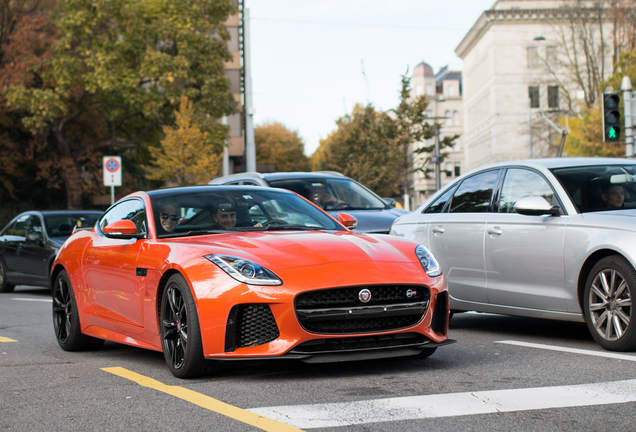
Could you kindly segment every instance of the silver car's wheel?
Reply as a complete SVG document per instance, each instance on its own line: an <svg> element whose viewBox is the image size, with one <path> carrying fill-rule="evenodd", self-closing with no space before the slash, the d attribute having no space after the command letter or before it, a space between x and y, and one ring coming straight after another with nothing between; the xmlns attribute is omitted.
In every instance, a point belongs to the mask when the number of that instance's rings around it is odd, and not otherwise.
<svg viewBox="0 0 636 432"><path fill-rule="evenodd" d="M636 325L633 314L632 300L636 285L636 272L627 260L619 256L610 256L599 261L593 268L586 285L584 303L584 311L587 324L592 336L603 348L614 351L628 351L636 349Z"/></svg>
<svg viewBox="0 0 636 432"><path fill-rule="evenodd" d="M4 264L4 263L1 258L0 261L0 292L12 292L14 289L14 285L7 282L7 278L6 271Z"/></svg>

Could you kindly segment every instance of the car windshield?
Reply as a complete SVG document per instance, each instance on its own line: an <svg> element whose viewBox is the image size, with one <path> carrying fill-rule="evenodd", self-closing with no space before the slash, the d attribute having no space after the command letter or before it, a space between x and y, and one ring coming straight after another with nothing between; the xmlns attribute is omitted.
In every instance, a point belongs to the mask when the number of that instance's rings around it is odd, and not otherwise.
<svg viewBox="0 0 636 432"><path fill-rule="evenodd" d="M594 165L596 166L573 167L552 169L553 173L570 196L573 202L581 213L636 208L636 165Z"/></svg>
<svg viewBox="0 0 636 432"><path fill-rule="evenodd" d="M93 227L101 215L96 213L70 213L66 214L44 214L44 221L48 235L51 237L69 237L75 227L82 228L89 228Z"/></svg>
<svg viewBox="0 0 636 432"><path fill-rule="evenodd" d="M368 189L356 182L350 179L323 179L316 178L312 179L290 179L270 181L270 185L273 187L291 190L308 199L325 210L381 210L387 207L384 201L379 197Z"/></svg>
<svg viewBox="0 0 636 432"><path fill-rule="evenodd" d="M159 238L164 238L217 233L276 230L345 230L332 219L332 218L294 194L288 192L269 189L245 188L232 187L231 189L221 189L183 192L176 189L173 193L169 190L150 195L153 208L156 229Z"/></svg>

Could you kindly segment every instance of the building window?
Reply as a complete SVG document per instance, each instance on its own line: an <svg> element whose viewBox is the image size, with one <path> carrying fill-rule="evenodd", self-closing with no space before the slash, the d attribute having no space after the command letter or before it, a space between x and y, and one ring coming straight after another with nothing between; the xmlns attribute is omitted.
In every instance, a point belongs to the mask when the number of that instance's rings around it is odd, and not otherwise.
<svg viewBox="0 0 636 432"><path fill-rule="evenodd" d="M445 173L447 178L453 176L453 164L449 162L447 164L446 162Z"/></svg>
<svg viewBox="0 0 636 432"><path fill-rule="evenodd" d="M548 86L548 107L551 108L559 108L559 87L557 86Z"/></svg>
<svg viewBox="0 0 636 432"><path fill-rule="evenodd" d="M444 125L447 126L451 125L451 112L448 110L446 110L444 116L445 117L444 121Z"/></svg>
<svg viewBox="0 0 636 432"><path fill-rule="evenodd" d="M430 96L433 95L434 95L433 88L432 84L426 84L426 95Z"/></svg>
<svg viewBox="0 0 636 432"><path fill-rule="evenodd" d="M457 110L456 109L453 113L453 124L454 126L458 126L459 124L459 114Z"/></svg>
<svg viewBox="0 0 636 432"><path fill-rule="evenodd" d="M529 92L530 106L532 108L540 108L540 101L539 86L529 86L528 88Z"/></svg>
<svg viewBox="0 0 636 432"><path fill-rule="evenodd" d="M460 162L455 162L454 169L454 175L457 177L461 175L461 166Z"/></svg>
<svg viewBox="0 0 636 432"><path fill-rule="evenodd" d="M456 95L455 92L455 86L451 84L451 85L448 86L448 94L449 96L454 97Z"/></svg>
<svg viewBox="0 0 636 432"><path fill-rule="evenodd" d="M539 68L540 66L540 60L538 51L538 47L527 47L527 58L528 68L532 69Z"/></svg>

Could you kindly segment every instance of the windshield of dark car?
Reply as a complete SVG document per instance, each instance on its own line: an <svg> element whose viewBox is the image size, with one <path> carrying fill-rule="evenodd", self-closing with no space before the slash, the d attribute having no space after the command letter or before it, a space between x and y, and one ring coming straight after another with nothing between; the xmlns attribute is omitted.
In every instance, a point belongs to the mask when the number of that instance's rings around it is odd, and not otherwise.
<svg viewBox="0 0 636 432"><path fill-rule="evenodd" d="M101 214L81 213L70 213L66 214L44 214L44 221L48 235L51 237L69 237L75 227L82 228L89 228L93 227L99 218Z"/></svg>
<svg viewBox="0 0 636 432"><path fill-rule="evenodd" d="M567 191L575 205L581 213L636 208L636 165L594 165L580 167L556 168L551 170L565 190Z"/></svg>
<svg viewBox="0 0 636 432"><path fill-rule="evenodd" d="M164 238L239 231L304 230L344 230L332 218L294 194L287 192L270 189L244 188L234 186L230 188L183 193L177 190L172 194L162 191L161 195L151 195L156 232L159 238Z"/></svg>
<svg viewBox="0 0 636 432"><path fill-rule="evenodd" d="M306 198L325 210L381 210L387 208L386 203L371 191L360 184L350 179L314 178L312 179L296 179L274 180L269 182L272 187L281 188L291 190Z"/></svg>

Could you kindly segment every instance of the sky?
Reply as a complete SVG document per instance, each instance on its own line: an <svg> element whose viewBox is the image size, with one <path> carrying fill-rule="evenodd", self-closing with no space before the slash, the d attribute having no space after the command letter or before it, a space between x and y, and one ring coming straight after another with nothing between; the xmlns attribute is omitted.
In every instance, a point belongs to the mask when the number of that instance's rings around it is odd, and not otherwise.
<svg viewBox="0 0 636 432"><path fill-rule="evenodd" d="M482 13L493 5L493 0L244 0L250 16L250 40L254 119L255 126L267 123L278 122L297 132L305 145L305 153L309 156L318 148L320 141L336 129L335 120L351 112L356 103L373 105L377 109L386 110L398 106L402 74L411 75L415 66L424 61L433 67L435 73L442 67L448 65L450 70L462 70L462 60L454 54L455 49Z"/></svg>

